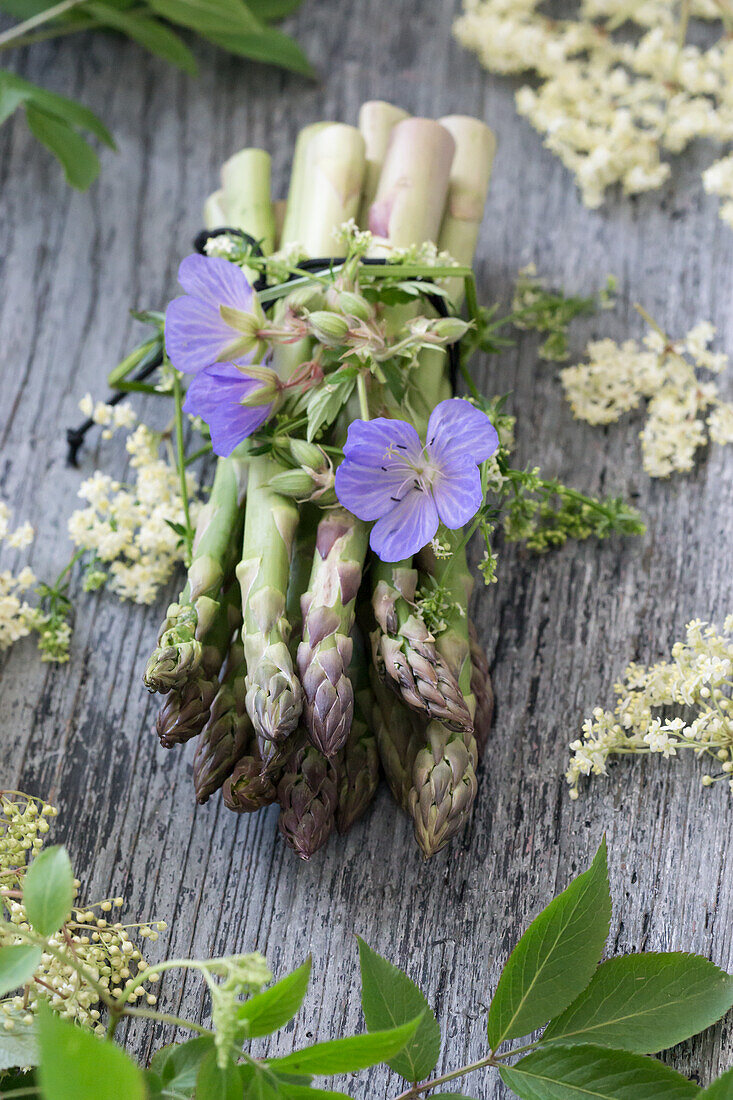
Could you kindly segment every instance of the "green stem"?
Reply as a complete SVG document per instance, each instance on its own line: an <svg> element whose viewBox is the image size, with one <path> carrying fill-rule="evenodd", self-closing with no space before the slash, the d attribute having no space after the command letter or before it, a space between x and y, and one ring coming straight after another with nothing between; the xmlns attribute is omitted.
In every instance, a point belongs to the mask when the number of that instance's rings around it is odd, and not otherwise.
<svg viewBox="0 0 733 1100"><path fill-rule="evenodd" d="M99 998L108 1008L114 1003L108 990L95 979L84 965L80 963L72 951L64 952L54 946L45 938L37 935L29 930L25 930L8 922L0 921L0 929L22 938L27 942L39 947L44 951L66 965L74 969L97 994Z"/></svg>
<svg viewBox="0 0 733 1100"><path fill-rule="evenodd" d="M13 43L24 36L30 31L56 18L81 4L84 0L60 0L60 2L40 12L19 24L0 34L0 48L6 48L8 44Z"/></svg>
<svg viewBox="0 0 733 1100"><path fill-rule="evenodd" d="M179 475L182 502L186 531L187 555L187 564L190 564L193 536L190 517L183 433L182 394L180 376L178 372L174 370L175 429L176 445L176 463Z"/></svg>
<svg viewBox="0 0 733 1100"><path fill-rule="evenodd" d="M188 467L200 458L211 453L213 449L211 443L210 443L203 446L185 458L184 466Z"/></svg>
<svg viewBox="0 0 733 1100"><path fill-rule="evenodd" d="M151 1009L149 1010L141 1008L125 1008L122 1014L126 1017L132 1017L150 1019L184 1029L192 1030L203 1035L213 1035L212 1031L203 1026L178 1016L166 1013L161 1013Z"/></svg>
<svg viewBox="0 0 733 1100"><path fill-rule="evenodd" d="M5 44L0 46L0 52L23 47L60 37L78 33L88 29L93 25L84 21L79 23L75 22L69 25L48 28L38 32L24 35Z"/></svg>
<svg viewBox="0 0 733 1100"><path fill-rule="evenodd" d="M475 1062L421 1084L417 1084L397 1096L394 1100L417 1100L424 1093L476 1070L498 1065L494 1054L489 1055Z"/></svg>

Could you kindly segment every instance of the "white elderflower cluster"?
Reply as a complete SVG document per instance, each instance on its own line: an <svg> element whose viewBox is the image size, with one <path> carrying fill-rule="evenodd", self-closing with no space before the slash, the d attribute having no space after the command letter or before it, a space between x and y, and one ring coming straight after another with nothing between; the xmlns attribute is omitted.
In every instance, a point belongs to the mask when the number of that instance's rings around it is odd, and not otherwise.
<svg viewBox="0 0 733 1100"><path fill-rule="evenodd" d="M154 940L166 926L164 922L121 924L110 915L124 904L123 897L114 897L89 905L75 905L61 931L49 938L33 978L23 991L0 999L0 1023L4 1031L18 1031L31 1025L38 1000L42 998L60 1014L103 1034L106 1030L100 1022L100 989L118 997L134 978L134 973L147 969L147 964L129 932L136 930L145 939ZM31 931L22 900L22 888L28 861L41 851L50 821L58 811L43 800L20 793L8 792L0 796L0 906L4 923L0 931L0 947L26 942L22 933ZM131 1001L142 998L148 1005L156 1004L156 996L142 984L130 994ZM79 963L88 974L90 981L80 972ZM75 879L75 893L81 884Z"/></svg>
<svg viewBox="0 0 733 1100"><path fill-rule="evenodd" d="M676 472L687 472L692 470L697 452L710 440L723 444L733 442L733 406L720 398L717 384L698 375L700 369L717 375L728 366L728 356L709 350L716 331L709 322L700 322L682 340L674 342L654 325L641 341L629 340L619 344L610 339L595 340L587 346L588 361L560 371L561 380L575 417L595 425L612 423L647 400L645 424L640 434L644 469L651 477L664 478Z"/></svg>
<svg viewBox="0 0 733 1100"><path fill-rule="evenodd" d="M98 470L80 486L79 495L88 505L74 512L69 521L69 534L76 547L90 555L85 584L89 590L105 584L121 598L144 604L153 603L161 587L167 583L177 563L184 561L185 549L178 531L185 521L179 476L174 463L160 456L160 435L140 424L127 440L126 446L135 476L132 484L122 484L110 475ZM194 476L187 473L188 492L192 495L197 485ZM191 516L194 521L198 505L194 500L191 505Z"/></svg>
<svg viewBox="0 0 733 1100"><path fill-rule="evenodd" d="M700 620L694 620L686 626L686 640L673 645L671 659L646 667L633 662L626 669L623 680L613 686L617 701L614 712L597 707L582 725L582 738L571 742L572 757L566 775L572 798L577 798L581 776L606 775L609 756L634 754L660 754L666 759L677 755L680 750L690 749L698 756L705 756L713 762L716 770L702 777L704 787L724 780L733 793L733 701L730 696L733 683L733 614L725 620L722 631ZM668 716L663 712L670 707L682 709L685 716Z"/></svg>
<svg viewBox="0 0 733 1100"><path fill-rule="evenodd" d="M80 411L96 424L103 427L102 438L109 439L119 429L133 429L137 421L137 416L131 405L124 403L113 405L99 401L95 402L91 394L87 393L79 402Z"/></svg>
<svg viewBox="0 0 733 1100"><path fill-rule="evenodd" d="M487 69L500 74L530 74L540 81L536 86L524 85L516 93L516 107L544 137L545 144L575 176L586 206L601 206L606 188L617 183L628 195L659 188L671 174L665 155L681 153L692 140L703 137L725 145L733 140L733 44L727 32L724 6L712 0L693 0L692 5L672 4L665 0L580 0L571 18L553 19L543 12L541 0L465 0L465 11L455 24L455 35L464 46L475 51ZM733 173L726 157L710 168L704 178L704 188L726 198L720 216L733 225ZM691 20L721 20L720 29L707 26L705 37L714 40L704 47L687 41Z"/></svg>
<svg viewBox="0 0 733 1100"><path fill-rule="evenodd" d="M36 578L30 567L26 566L15 573L8 569L0 571L0 651L7 649L16 641L28 635L33 628L33 617L34 609L26 602L24 595L36 584ZM10 549L25 549L33 542L34 534L32 526L26 522L11 530L12 514L7 504L0 500L0 543L5 543Z"/></svg>

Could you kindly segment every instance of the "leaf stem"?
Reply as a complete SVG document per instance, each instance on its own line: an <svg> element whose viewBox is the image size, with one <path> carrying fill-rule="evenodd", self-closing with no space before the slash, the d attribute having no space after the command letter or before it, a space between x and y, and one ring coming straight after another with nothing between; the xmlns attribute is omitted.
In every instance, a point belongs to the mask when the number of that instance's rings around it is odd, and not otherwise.
<svg viewBox="0 0 733 1100"><path fill-rule="evenodd" d="M0 49L5 48L10 44L23 37L30 31L56 18L81 4L84 0L60 0L60 2L42 11L0 34Z"/></svg>
<svg viewBox="0 0 733 1100"><path fill-rule="evenodd" d="M420 1084L415 1084L395 1098L395 1100L417 1100L424 1093L476 1070L499 1065L493 1053L475 1062Z"/></svg>
<svg viewBox="0 0 733 1100"><path fill-rule="evenodd" d="M207 1035L213 1034L211 1030L194 1022L172 1014L156 1012L154 1009L134 1008L124 1008L118 1016L135 1017L149 1019L181 1028L195 1031L200 1034Z"/></svg>

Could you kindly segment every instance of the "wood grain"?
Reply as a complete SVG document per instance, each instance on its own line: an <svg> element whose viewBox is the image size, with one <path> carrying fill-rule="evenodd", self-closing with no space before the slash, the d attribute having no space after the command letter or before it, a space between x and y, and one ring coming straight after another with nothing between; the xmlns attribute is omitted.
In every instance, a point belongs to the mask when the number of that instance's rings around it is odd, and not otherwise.
<svg viewBox="0 0 733 1100"><path fill-rule="evenodd" d="M149 956L214 954L260 948L280 974L313 952L315 980L304 1012L278 1048L361 1028L354 932L409 971L429 996L446 1031L443 1069L477 1057L485 1050L485 1009L506 954L532 916L589 861L604 832L608 834L614 902L612 938L617 950L692 948L733 969L733 889L724 840L733 826L733 803L722 786L705 793L696 761L623 763L572 803L562 778L569 743L591 705L610 700L613 681L629 658L654 658L667 650L691 616L720 619L733 608L731 455L715 447L692 476L652 484L640 469L637 418L601 431L573 422L552 366L537 362L535 338L529 336L479 370L487 391L508 392L520 418L519 457L586 489L633 495L649 522L644 540L567 547L540 559L504 549L499 584L476 595L475 614L492 663L498 709L474 819L464 838L424 866L404 821L383 791L368 818L304 866L277 839L274 811L237 819L215 802L193 809L190 751L161 751L150 729L154 705L142 688L141 671L163 608L123 607L106 595L80 596L72 662L62 669L41 665L30 642L18 644L0 664L0 724L3 740L2 783L50 796L62 810L56 837L68 844L88 897L124 892L129 915L155 915L171 925ZM81 477L99 464L120 470L124 452L113 442L85 452L80 473L64 466L63 429L78 419L77 400L87 390L103 396L105 373L139 334L127 306L161 307L174 288L176 267L199 224L199 207L226 155L249 143L272 151L277 188L284 191L293 139L300 125L327 117L353 122L362 99L381 96L422 114L477 113L496 129L500 146L479 252L478 275L484 301L508 300L516 270L528 261L568 291L591 292L612 271L620 278L619 308L574 325L573 352L579 354L592 334L621 338L641 331L632 303L638 300L674 334L707 317L717 324L722 348L733 351L733 235L717 219L715 201L702 195L698 174L710 156L700 147L679 159L673 180L662 192L635 201L613 200L600 213L583 210L569 176L514 111L512 82L490 78L449 37L458 0L307 0L291 25L323 74L317 85L202 49L199 81L176 74L128 43L103 35L40 45L16 58L19 72L97 108L117 135L119 155L104 151L102 176L89 195L73 194L18 118L0 131L1 229L0 496L39 528L31 563L39 575L51 575L66 561L65 527ZM705 1080L732 1061L729 1022L674 1051L673 1063ZM173 1012L202 1015L207 1009L197 979L177 976L162 983L163 1002ZM399 1091L379 1069L353 1090L362 1098L391 1097ZM154 1028L136 1026L126 1035L131 1048L143 1059L162 1038ZM471 1095L487 1100L508 1095L494 1077L465 1082Z"/></svg>

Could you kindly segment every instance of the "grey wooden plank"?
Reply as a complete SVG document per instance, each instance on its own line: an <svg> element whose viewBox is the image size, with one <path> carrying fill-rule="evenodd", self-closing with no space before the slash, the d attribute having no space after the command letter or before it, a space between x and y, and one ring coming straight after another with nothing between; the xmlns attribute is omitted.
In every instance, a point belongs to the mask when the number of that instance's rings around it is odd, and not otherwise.
<svg viewBox="0 0 733 1100"><path fill-rule="evenodd" d="M485 1009L506 954L532 916L588 861L604 830L608 833L615 908L611 935L619 950L687 947L733 967L733 892L722 842L733 822L730 801L722 790L702 792L695 762L622 764L571 804L562 779L569 742L590 705L610 698L612 682L629 658L652 659L666 650L692 615L721 618L731 607L731 459L717 448L691 477L653 485L638 468L638 418L603 431L573 422L551 366L539 364L529 335L480 370L486 390L509 391L520 420L518 456L593 491L635 493L650 527L643 543L572 546L538 560L506 547L498 585L475 596L475 613L493 666L498 706L475 816L465 837L425 866L412 845L409 827L383 792L366 820L306 866L298 863L276 838L274 812L239 820L213 804L194 811L190 793L190 752L163 753L149 732L154 706L142 689L139 673L162 609L121 607L104 595L81 597L72 663L50 670L22 642L0 662L0 713L4 738L2 781L54 796L62 811L59 829L91 894L125 891L129 914L158 915L171 927L149 954L215 954L258 947L281 973L313 951L316 977L304 1014L275 1049L360 1026L354 931L411 972L434 1002L449 1038L441 1065L450 1068L484 1051ZM39 525L31 564L42 575L63 563L65 525L81 475L64 467L62 428L76 419L76 401L86 389L102 393L104 372L136 334L125 306L161 305L174 289L176 266L198 224L201 198L214 184L218 164L238 146L261 143L273 153L275 186L284 193L293 137L301 125L325 116L354 121L361 100L381 95L427 115L476 111L498 131L499 150L477 266L483 298L508 301L516 270L528 261L569 290L588 291L612 271L621 278L619 308L575 325L572 348L579 354L590 335L624 336L642 331L631 304L638 299L676 334L703 317L718 325L722 347L733 349L733 241L697 182L706 151L696 148L681 159L673 182L660 194L590 212L581 207L568 175L513 110L513 83L490 78L449 39L457 2L308 0L291 25L323 71L317 85L201 49L202 73L198 83L173 73L129 44L102 36L39 46L18 58L19 71L96 106L113 127L121 153L103 153L104 173L88 197L71 194L17 120L0 132L2 259L0 409L0 495ZM674 1063L708 1077L732 1060L726 1025L674 1052ZM162 984L165 1003L184 1014L206 1012L199 983L177 977ZM85 453L82 473L125 458L115 442ZM398 1092L377 1069L356 1095L387 1098ZM134 1026L126 1038L140 1056L162 1037L154 1029ZM477 1097L497 1099L507 1092L489 1076L466 1086Z"/></svg>

